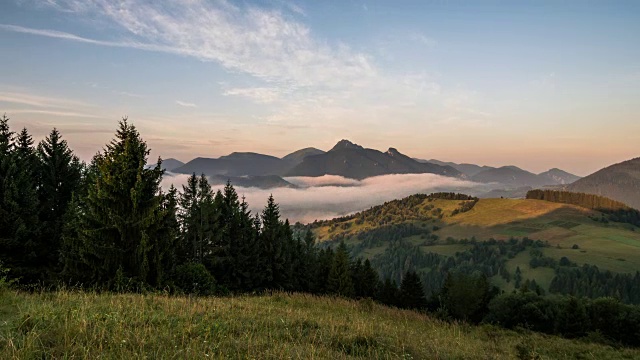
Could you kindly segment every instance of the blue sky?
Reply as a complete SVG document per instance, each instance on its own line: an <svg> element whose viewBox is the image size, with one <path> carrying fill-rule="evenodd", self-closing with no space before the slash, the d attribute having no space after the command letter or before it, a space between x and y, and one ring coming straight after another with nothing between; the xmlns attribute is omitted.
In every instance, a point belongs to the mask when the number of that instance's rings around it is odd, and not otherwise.
<svg viewBox="0 0 640 360"><path fill-rule="evenodd" d="M197 156L219 156L234 151L255 151L281 156L307 145L327 149L343 137L381 151L392 146L411 156L492 165L512 164L537 172L556 166L583 175L613 163L640 155L640 2L600 1L385 1L301 1L126 0L5 0L0 5L0 79L0 112L6 112L15 128L26 126L39 139L56 125L83 159L90 159L112 136L119 118L126 115L135 123L153 150L152 155L188 160Z"/></svg>

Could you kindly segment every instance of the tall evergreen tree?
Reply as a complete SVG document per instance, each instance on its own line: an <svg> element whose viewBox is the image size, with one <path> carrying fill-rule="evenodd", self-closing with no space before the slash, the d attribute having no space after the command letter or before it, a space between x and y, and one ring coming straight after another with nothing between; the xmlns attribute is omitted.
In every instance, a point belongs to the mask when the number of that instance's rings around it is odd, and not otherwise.
<svg viewBox="0 0 640 360"><path fill-rule="evenodd" d="M37 240L39 226L37 217L38 207L35 184L33 180L33 141L24 129L17 138L9 126L9 119L5 115L0 120L0 261L11 270L9 276L19 278L21 283L32 283L46 280L39 268Z"/></svg>
<svg viewBox="0 0 640 360"><path fill-rule="evenodd" d="M388 277L378 286L378 292L376 298L378 301L388 306L399 306L399 292L397 284Z"/></svg>
<svg viewBox="0 0 640 360"><path fill-rule="evenodd" d="M126 281L143 286L158 286L164 283L166 274L162 264L165 257L170 257L175 234L169 228L169 218L175 215L175 208L171 210L171 201L166 194L162 193L159 186L163 173L160 160L151 170L146 168L147 157L150 152L134 126L124 119L120 122L115 139L104 148L104 153L96 155L94 159L96 172L88 186L88 193L80 211L79 228L77 232L80 240L74 243L82 248L78 250L86 266L90 280L99 286L116 287L119 282Z"/></svg>
<svg viewBox="0 0 640 360"><path fill-rule="evenodd" d="M354 286L352 280L350 258L348 250L345 243L341 242L337 248L332 263L327 282L328 292L334 294L346 297L350 297L354 296Z"/></svg>
<svg viewBox="0 0 640 360"><path fill-rule="evenodd" d="M274 198L270 194L267 204L262 212L261 218L262 226L260 237L260 241L264 256L264 280L263 287L269 289L284 289L287 285L284 281L286 266L286 259L283 247L284 243L283 238L283 226L280 220L279 206L275 202Z"/></svg>
<svg viewBox="0 0 640 360"><path fill-rule="evenodd" d="M55 272L59 272L61 241L63 230L65 215L74 194L80 190L82 178L82 164L69 147L66 141L61 139L60 133L54 128L46 139L40 142L37 149L38 196L40 204L39 216L42 227L41 243L37 244L43 255L40 260L44 267Z"/></svg>
<svg viewBox="0 0 640 360"><path fill-rule="evenodd" d="M210 257L217 218L214 202L214 194L205 176L198 177L193 173L188 179L186 185L183 185L183 190L178 199L179 208L178 217L181 227L181 237L177 254L179 263L195 262L198 263L205 263L205 257Z"/></svg>
<svg viewBox="0 0 640 360"><path fill-rule="evenodd" d="M366 259L363 264L362 270L362 275L361 279L362 283L360 286L361 296L367 298L375 298L379 281L379 276L376 270L373 268L369 259Z"/></svg>
<svg viewBox="0 0 640 360"><path fill-rule="evenodd" d="M407 271L404 275L400 287L400 303L402 307L410 309L425 309L427 305L427 301L421 281L419 277L415 271Z"/></svg>

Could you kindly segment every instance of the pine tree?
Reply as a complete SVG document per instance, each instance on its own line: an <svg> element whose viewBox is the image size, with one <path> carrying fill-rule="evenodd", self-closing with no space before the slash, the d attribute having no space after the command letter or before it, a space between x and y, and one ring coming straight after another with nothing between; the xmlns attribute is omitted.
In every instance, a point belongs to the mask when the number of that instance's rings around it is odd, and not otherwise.
<svg viewBox="0 0 640 360"><path fill-rule="evenodd" d="M376 270L372 266L368 258L364 262L362 270L362 283L360 287L361 291L361 296L367 298L375 298L379 281L379 276Z"/></svg>
<svg viewBox="0 0 640 360"><path fill-rule="evenodd" d="M60 133L54 128L46 139L39 143L37 150L38 196L40 204L39 216L42 227L42 240L38 246L43 255L40 260L45 268L59 273L60 258L59 258L65 215L74 194L80 191L83 166L68 146L66 140L61 140Z"/></svg>
<svg viewBox="0 0 640 360"><path fill-rule="evenodd" d="M423 288L422 283L416 272L408 271L404 275L400 287L400 303L402 307L410 309L425 309L427 305L427 300Z"/></svg>
<svg viewBox="0 0 640 360"><path fill-rule="evenodd" d="M205 263L205 257L209 257L212 250L212 246L216 223L218 219L214 202L214 194L204 174L198 177L193 173L188 179L186 185L183 185L183 190L178 197L179 211L177 216L180 223L181 233L177 260L180 264L190 262L201 263Z"/></svg>
<svg viewBox="0 0 640 360"><path fill-rule="evenodd" d="M238 280L238 289L242 291L252 291L261 281L261 275L262 269L260 265L259 228L255 226L248 204L243 196L240 203L239 222L238 221L239 228L237 241L238 251L235 258L236 268L236 277Z"/></svg>
<svg viewBox="0 0 640 360"><path fill-rule="evenodd" d="M355 295L354 287L351 276L351 269L349 253L345 243L341 242L336 251L329 274L327 286L329 293L339 295L345 297L351 297Z"/></svg>
<svg viewBox="0 0 640 360"><path fill-rule="evenodd" d="M80 210L79 228L77 232L79 239L70 243L81 247L76 249L89 271L89 279L97 285L115 288L124 282L139 286L160 286L166 281L165 270L162 265L165 258L170 258L175 235L169 227L171 217L175 215L175 208L171 208L170 200L161 191L159 186L163 173L160 160L151 170L145 167L149 150L137 131L125 118L120 123L115 139L104 148L104 153L96 155L93 160L95 172L90 178L87 195ZM70 265L67 269L79 268Z"/></svg>
<svg viewBox="0 0 640 360"><path fill-rule="evenodd" d="M286 271L285 266L286 258L284 252L283 227L280 218L279 207L276 203L272 195L269 196L268 202L262 213L261 219L262 227L260 237L260 241L264 256L264 280L263 287L269 289L284 289L287 284L283 283L283 273Z"/></svg>
<svg viewBox="0 0 640 360"><path fill-rule="evenodd" d="M318 254L318 259L316 268L317 270L316 274L317 278L313 292L319 294L325 294L329 292L328 285L328 281L334 259L335 254L332 248L328 247L328 248L320 250Z"/></svg>
<svg viewBox="0 0 640 360"><path fill-rule="evenodd" d="M31 283L44 281L48 279L40 270L37 242L39 225L37 215L38 206L33 173L33 142L25 129L16 139L15 133L10 130L8 117L4 116L0 120L0 261L10 269L10 277L18 279L23 283Z"/></svg>
<svg viewBox="0 0 640 360"><path fill-rule="evenodd" d="M397 285L391 278L387 277L383 283L378 286L378 292L376 296L376 300L388 306L399 306L399 291Z"/></svg>

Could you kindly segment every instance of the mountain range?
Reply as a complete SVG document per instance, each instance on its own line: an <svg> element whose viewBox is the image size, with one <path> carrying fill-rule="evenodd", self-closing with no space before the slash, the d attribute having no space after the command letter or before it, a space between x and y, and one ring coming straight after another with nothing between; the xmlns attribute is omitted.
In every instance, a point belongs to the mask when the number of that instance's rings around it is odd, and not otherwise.
<svg viewBox="0 0 640 360"><path fill-rule="evenodd" d="M465 163L459 164L451 162L446 162L433 159L427 160L415 159L420 162L450 166L460 171L468 178L473 181L483 183L499 183L507 186L510 188L523 188L530 187L534 188L549 185L566 185L574 182L580 178L580 177L557 168L554 168L542 173L538 174L533 173L514 166L492 167Z"/></svg>
<svg viewBox="0 0 640 360"><path fill-rule="evenodd" d="M247 181L251 183L260 182L262 187L268 186L262 180L274 185L286 183L286 180L274 181L274 176L310 176L337 175L354 179L362 179L374 176L391 174L430 173L454 177L465 177L461 172L452 167L429 163L421 163L401 153L396 148L390 148L385 152L364 148L347 140L342 140L327 152L312 147L299 150L280 158L268 155L248 152L235 152L229 155L216 158L208 158L198 157L184 164L174 159L165 160L170 164L164 165L168 171L184 174L202 174L216 178L238 179L242 177L243 182Z"/></svg>
<svg viewBox="0 0 640 360"><path fill-rule="evenodd" d="M498 185L488 194L509 197L518 197L531 188L539 188L551 186L576 192L583 192L605 196L622 202L636 208L640 208L640 158L634 159L610 166L584 178L577 176L556 168L537 174L512 166L495 167L464 163L446 162L434 159L426 160L412 158L403 154L393 147L384 152L378 150L365 148L347 140L340 140L329 152L310 147L298 150L280 158L268 155L250 152L236 152L217 158L198 157L186 163L173 158L164 159L162 166L169 172L179 174L206 174L213 184L220 184L229 180L236 185L246 187L272 188L281 187L296 187L283 177L336 175L359 180L374 176L393 174L429 173L469 180L481 183L492 183Z"/></svg>

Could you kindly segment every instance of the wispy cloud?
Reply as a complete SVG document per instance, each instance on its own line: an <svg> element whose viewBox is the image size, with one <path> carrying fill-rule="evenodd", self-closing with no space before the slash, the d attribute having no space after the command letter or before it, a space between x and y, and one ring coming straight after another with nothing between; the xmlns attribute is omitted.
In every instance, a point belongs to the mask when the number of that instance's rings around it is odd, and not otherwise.
<svg viewBox="0 0 640 360"><path fill-rule="evenodd" d="M88 113L68 111L45 110L29 109L6 109L4 112L11 115L16 114L38 114L50 116L63 117L93 118L97 119L105 117L92 113Z"/></svg>
<svg viewBox="0 0 640 360"><path fill-rule="evenodd" d="M253 88L234 88L224 91L222 95L229 96L241 96L249 98L259 103L271 103L279 99L282 92L282 90L274 87L270 88L262 87L255 87Z"/></svg>
<svg viewBox="0 0 640 360"><path fill-rule="evenodd" d="M176 104L185 107L190 107L194 108L198 106L197 105L193 103L181 101L180 100L176 100Z"/></svg>
<svg viewBox="0 0 640 360"><path fill-rule="evenodd" d="M0 91L0 102L26 105L38 107L64 108L81 107L86 107L90 105L80 101L62 98L37 95L24 92L6 92Z"/></svg>
<svg viewBox="0 0 640 360"><path fill-rule="evenodd" d="M445 106L444 101L452 95L438 83L419 74L390 74L383 71L369 53L346 44L317 37L298 15L303 14L305 10L290 6L271 8L225 1L187 0L170 0L163 2L139 0L114 1L108 0L56 0L54 9L105 22L125 35L119 38L94 39L59 31L27 28L15 25L0 25L0 30L24 33L102 46L123 47L170 53L218 63L230 72L251 75L251 82L240 85L230 84L223 86L222 95L244 97L265 107L264 113L251 115L268 123L293 126L310 120L325 127L345 128L364 121L373 126L386 127L389 119L412 122L423 128L424 118L443 117L464 119L470 106ZM414 34L414 40L424 44L434 44L433 40L421 34ZM180 106L195 105L180 100ZM411 110L406 104L413 104Z"/></svg>
<svg viewBox="0 0 640 360"><path fill-rule="evenodd" d="M116 2L105 0L85 0L81 7L76 0L61 0L56 2L56 8L104 18L117 25L136 37L139 41L114 41L96 40L58 31L33 29L12 25L2 25L1 29L100 45L131 47L148 50L171 52L210 61L216 61L229 69L246 73L270 82L293 83L303 86L322 84L328 86L347 80L371 75L375 70L366 54L355 52L345 45L332 46L313 38L310 29L301 23L286 17L282 12L248 5L240 7L227 2L212 2L201 0L154 2L135 0ZM305 13L299 6L289 5L289 9L297 13Z"/></svg>

